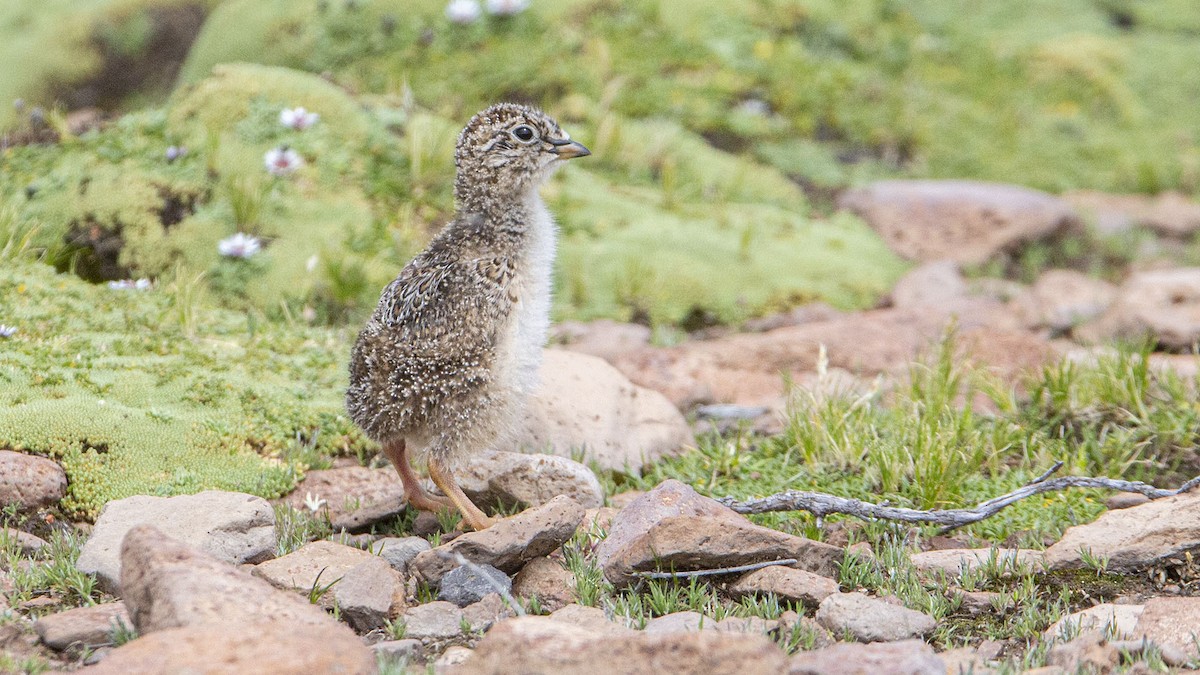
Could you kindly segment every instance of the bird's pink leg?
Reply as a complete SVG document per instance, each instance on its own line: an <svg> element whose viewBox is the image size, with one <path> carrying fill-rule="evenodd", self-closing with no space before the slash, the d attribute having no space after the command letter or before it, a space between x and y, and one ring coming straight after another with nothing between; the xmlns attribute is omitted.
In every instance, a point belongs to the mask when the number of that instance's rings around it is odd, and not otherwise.
<svg viewBox="0 0 1200 675"><path fill-rule="evenodd" d="M430 477L438 488L442 490L463 515L464 520L473 530L478 531L488 528L496 522L494 518L489 517L478 508L465 494L455 482L452 475L447 471L435 457L430 457L428 464Z"/></svg>
<svg viewBox="0 0 1200 675"><path fill-rule="evenodd" d="M389 459L400 475L402 482L407 503L415 509L435 512L441 509L452 509L457 507L456 503L447 497L433 495L427 492L420 484L419 478L412 468L408 460L406 452L406 442L403 438L399 440L387 443L383 446L383 452Z"/></svg>

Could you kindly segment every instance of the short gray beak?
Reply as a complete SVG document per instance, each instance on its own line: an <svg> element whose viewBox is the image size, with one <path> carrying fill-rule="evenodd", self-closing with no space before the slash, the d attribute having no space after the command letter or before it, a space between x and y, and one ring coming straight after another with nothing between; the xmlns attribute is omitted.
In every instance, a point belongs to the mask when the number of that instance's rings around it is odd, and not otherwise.
<svg viewBox="0 0 1200 675"><path fill-rule="evenodd" d="M561 159L568 159L587 156L592 153L584 146L576 141L550 141L555 146L552 151Z"/></svg>

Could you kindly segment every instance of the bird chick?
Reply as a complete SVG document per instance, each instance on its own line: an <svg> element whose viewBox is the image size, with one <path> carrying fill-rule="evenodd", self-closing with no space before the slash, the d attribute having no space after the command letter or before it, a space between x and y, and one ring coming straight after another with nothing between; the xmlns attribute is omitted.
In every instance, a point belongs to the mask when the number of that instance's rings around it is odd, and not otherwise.
<svg viewBox="0 0 1200 675"><path fill-rule="evenodd" d="M494 522L469 500L454 480L453 472L475 454L504 438L517 424L527 394L535 385L548 326L556 227L537 190L565 160L591 154L542 111L507 103L492 106L472 117L456 143L455 217L382 293L377 308L360 333L351 353L347 408L351 417L383 450L400 475L409 504L418 509L458 508L468 525L478 531ZM421 487L408 455L425 459L430 477L445 496L431 495Z"/></svg>

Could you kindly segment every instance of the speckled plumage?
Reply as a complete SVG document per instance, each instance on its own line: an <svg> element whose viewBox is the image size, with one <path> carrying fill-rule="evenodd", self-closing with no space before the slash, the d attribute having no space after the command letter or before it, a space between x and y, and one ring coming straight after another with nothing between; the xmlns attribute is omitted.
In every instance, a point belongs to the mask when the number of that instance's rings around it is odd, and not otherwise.
<svg viewBox="0 0 1200 675"><path fill-rule="evenodd" d="M542 112L514 104L498 104L476 115L461 133L456 146L456 216L383 292L376 310L360 334L351 355L347 409L369 436L382 443L409 486L404 446L427 457L436 483L435 462L450 470L497 441L515 425L526 395L534 384L547 328L555 227L536 190L564 159L588 154ZM534 132L532 140L523 140L526 130Z"/></svg>

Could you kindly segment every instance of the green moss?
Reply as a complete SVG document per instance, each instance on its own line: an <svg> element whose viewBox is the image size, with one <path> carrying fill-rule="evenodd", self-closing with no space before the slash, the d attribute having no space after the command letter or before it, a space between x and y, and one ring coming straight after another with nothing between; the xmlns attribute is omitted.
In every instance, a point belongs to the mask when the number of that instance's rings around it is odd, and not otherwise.
<svg viewBox="0 0 1200 675"><path fill-rule="evenodd" d="M190 338L173 310L179 299L177 289L162 286L147 292L108 290L29 262L0 269L0 316L19 331L0 346L0 446L58 458L68 473L70 491L62 506L74 516L93 518L105 501L135 494L182 494L207 489L239 490L273 498L289 491L305 466L298 458L313 450L323 455L360 451L367 443L344 414L341 399L344 353L349 336L341 332L263 326L250 330L243 315L201 309Z"/></svg>

